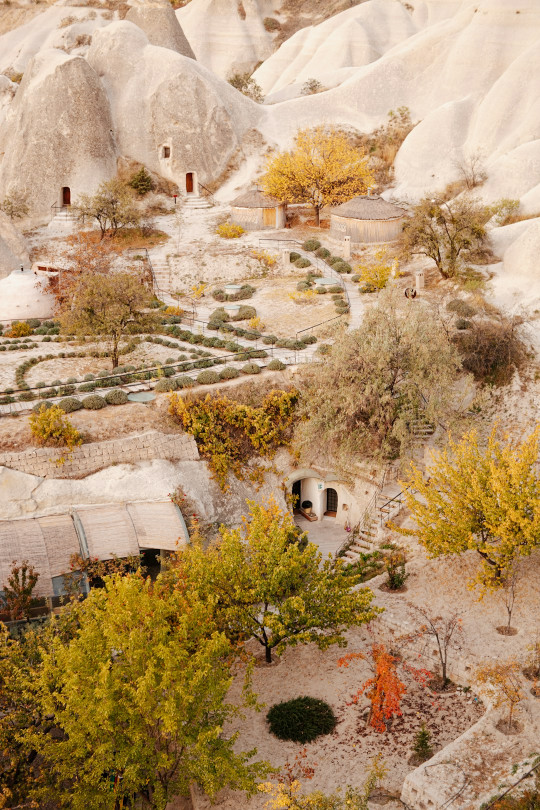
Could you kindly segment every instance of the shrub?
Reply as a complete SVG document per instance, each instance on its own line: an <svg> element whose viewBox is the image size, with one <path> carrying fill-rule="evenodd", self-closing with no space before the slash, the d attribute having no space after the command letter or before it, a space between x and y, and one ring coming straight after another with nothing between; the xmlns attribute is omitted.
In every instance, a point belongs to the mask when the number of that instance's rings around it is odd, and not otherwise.
<svg viewBox="0 0 540 810"><path fill-rule="evenodd" d="M263 336L262 341L265 345L274 345L277 341L278 340L277 336L273 335L267 335Z"/></svg>
<svg viewBox="0 0 540 810"><path fill-rule="evenodd" d="M239 238L245 232L242 226L231 223L223 223L218 226L216 230L216 234L223 238L228 239Z"/></svg>
<svg viewBox="0 0 540 810"><path fill-rule="evenodd" d="M387 585L390 590L397 590L404 586L406 580L409 576L405 568L406 559L405 555L402 551L398 550L390 553L385 561L385 566L388 576Z"/></svg>
<svg viewBox="0 0 540 810"><path fill-rule="evenodd" d="M326 248L322 247L320 247L315 251L315 255L320 258L325 259L326 259L331 256L331 252Z"/></svg>
<svg viewBox="0 0 540 810"><path fill-rule="evenodd" d="M223 307L219 307L211 313L209 320L213 322L215 321L222 322L227 322L230 320L230 316Z"/></svg>
<svg viewBox="0 0 540 810"><path fill-rule="evenodd" d="M517 318L501 318L496 321L482 321L478 323L471 323L471 327L456 334L454 340L462 359L463 368L472 373L478 382L500 385L508 383L511 379L515 369L521 366L526 357L526 349L519 336L518 327L520 322Z"/></svg>
<svg viewBox="0 0 540 810"><path fill-rule="evenodd" d="M26 322L32 330L39 328L41 325L41 323L39 319L29 318Z"/></svg>
<svg viewBox="0 0 540 810"><path fill-rule="evenodd" d="M310 289L312 285L310 282L306 281L300 281L296 286L296 290L302 292Z"/></svg>
<svg viewBox="0 0 540 810"><path fill-rule="evenodd" d="M254 363L248 363L243 366L241 370L243 374L260 374L261 370L259 365Z"/></svg>
<svg viewBox="0 0 540 810"><path fill-rule="evenodd" d="M232 321L248 320L256 316L256 310L254 307L246 305L241 305L238 312L232 316Z"/></svg>
<svg viewBox="0 0 540 810"><path fill-rule="evenodd" d="M154 389L156 393L163 393L170 392L176 390L177 386L177 382L173 377L168 379L160 379L156 385Z"/></svg>
<svg viewBox="0 0 540 810"><path fill-rule="evenodd" d="M461 331L464 330L470 329L473 325L473 323L469 320L461 318L458 318L455 323L456 328Z"/></svg>
<svg viewBox="0 0 540 810"><path fill-rule="evenodd" d="M338 294L336 293L343 294L343 288L339 285L335 285L328 288L328 292L331 293Z"/></svg>
<svg viewBox="0 0 540 810"><path fill-rule="evenodd" d="M27 322L16 322L18 321L12 323L10 330L6 334L7 337L15 338L19 338L31 335L33 330Z"/></svg>
<svg viewBox="0 0 540 810"><path fill-rule="evenodd" d="M205 385L217 383L220 379L220 375L216 372L212 370L205 370L198 374L196 380L198 384Z"/></svg>
<svg viewBox="0 0 540 810"><path fill-rule="evenodd" d="M347 274L352 272L352 266L348 263L344 261L338 261L340 262L335 262L332 266L335 271L342 274Z"/></svg>
<svg viewBox="0 0 540 810"><path fill-rule="evenodd" d="M263 24L266 31L273 32L281 30L281 26L279 21L275 18L269 17L265 17L263 20Z"/></svg>
<svg viewBox="0 0 540 810"><path fill-rule="evenodd" d="M59 403L59 407L66 413L70 413L79 410L83 407L81 401L74 397L68 397L63 399Z"/></svg>
<svg viewBox="0 0 540 810"><path fill-rule="evenodd" d="M151 176L144 166L140 168L140 170L133 174L127 184L136 191L139 196L143 196L154 189L155 185Z"/></svg>
<svg viewBox="0 0 540 810"><path fill-rule="evenodd" d="M223 289L219 288L212 292L212 297L216 300L220 302L223 302L227 300L227 295Z"/></svg>
<svg viewBox="0 0 540 810"><path fill-rule="evenodd" d="M78 392L93 392L96 388L96 383L94 382L89 382L81 384L78 388Z"/></svg>
<svg viewBox="0 0 540 810"><path fill-rule="evenodd" d="M313 335L307 335L301 339L304 344L308 345L315 344L317 341L317 337Z"/></svg>
<svg viewBox="0 0 540 810"><path fill-rule="evenodd" d="M182 375L175 378L177 389L181 389L195 386L195 381L190 377L186 375Z"/></svg>
<svg viewBox="0 0 540 810"><path fill-rule="evenodd" d="M295 266L301 269L311 266L311 264L310 260L305 257L300 257L294 261Z"/></svg>
<svg viewBox="0 0 540 810"><path fill-rule="evenodd" d="M83 443L80 435L67 418L62 408L58 405L41 403L39 411L31 414L29 419L32 436L39 445L44 446L68 447L69 451Z"/></svg>
<svg viewBox="0 0 540 810"><path fill-rule="evenodd" d="M328 291L326 287L324 286L319 286L315 288L314 292L318 295L328 294L327 293Z"/></svg>
<svg viewBox="0 0 540 810"><path fill-rule="evenodd" d="M446 306L447 311L454 313L464 318L468 318L472 317L476 314L476 310L466 301L462 299L452 299Z"/></svg>
<svg viewBox="0 0 540 810"><path fill-rule="evenodd" d="M128 403L128 396L126 392L121 389L113 389L105 394L105 399L108 405L122 405Z"/></svg>
<svg viewBox="0 0 540 810"><path fill-rule="evenodd" d="M294 251L290 253L290 261L291 263L295 263L298 259L302 258L300 254Z"/></svg>
<svg viewBox="0 0 540 810"><path fill-rule="evenodd" d="M307 239L302 245L303 250L312 252L317 251L321 247L321 243L315 239Z"/></svg>
<svg viewBox="0 0 540 810"><path fill-rule="evenodd" d="M323 701L315 698L304 696L273 705L267 714L267 719L271 733L281 740L289 740L303 744L311 742L320 736L332 733L337 723L337 719L331 707Z"/></svg>
<svg viewBox="0 0 540 810"><path fill-rule="evenodd" d="M278 359L274 359L268 364L267 368L272 371L275 370L279 371L283 370L287 367L286 366L283 362Z"/></svg>
<svg viewBox="0 0 540 810"><path fill-rule="evenodd" d="M18 398L20 402L21 401L31 401L35 399L35 394L31 391L24 391L24 392L20 394Z"/></svg>
<svg viewBox="0 0 540 810"><path fill-rule="evenodd" d="M96 410L104 408L107 404L105 398L99 395L95 394L84 398L82 401L83 408L92 410Z"/></svg>
<svg viewBox="0 0 540 810"><path fill-rule="evenodd" d="M76 388L74 385L64 385L59 387L59 391L58 392L60 396L69 397L75 392Z"/></svg>
<svg viewBox="0 0 540 810"><path fill-rule="evenodd" d="M42 408L48 409L52 407L53 403L47 400L46 401L35 404L32 409L33 413L39 413ZM10 397L0 398L2 399L6 399L10 401L15 401Z"/></svg>
<svg viewBox="0 0 540 810"><path fill-rule="evenodd" d="M236 368L228 366L222 369L219 373L219 378L223 380L233 379L240 376L240 371Z"/></svg>

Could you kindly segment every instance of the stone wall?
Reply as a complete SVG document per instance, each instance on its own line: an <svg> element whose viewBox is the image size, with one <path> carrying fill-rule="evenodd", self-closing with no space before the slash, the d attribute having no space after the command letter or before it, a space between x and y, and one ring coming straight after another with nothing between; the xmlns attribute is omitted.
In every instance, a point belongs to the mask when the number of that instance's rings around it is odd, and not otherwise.
<svg viewBox="0 0 540 810"><path fill-rule="evenodd" d="M0 465L22 472L45 478L81 478L115 464L133 463L155 459L161 459L175 461L189 461L198 460L199 456L195 441L192 436L185 434L165 434L155 431L149 431L141 435L82 445L69 454L63 464L57 462L62 458L63 450L54 448L39 448L18 452L0 453Z"/></svg>

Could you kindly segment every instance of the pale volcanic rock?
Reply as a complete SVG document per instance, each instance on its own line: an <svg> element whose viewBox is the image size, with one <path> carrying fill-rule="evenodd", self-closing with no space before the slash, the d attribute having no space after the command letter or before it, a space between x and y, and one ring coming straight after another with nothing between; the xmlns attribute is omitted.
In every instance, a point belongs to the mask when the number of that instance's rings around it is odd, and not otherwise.
<svg viewBox="0 0 540 810"><path fill-rule="evenodd" d="M299 95L304 81L313 78L319 80L324 87L337 83L344 74L344 68L358 67L375 61L395 45L416 33L417 29L406 9L394 0L370 0L365 3L347 10L317 25L302 29L285 42L253 75L265 94L270 94L269 101L281 100L282 95L275 95L286 87L291 97Z"/></svg>
<svg viewBox="0 0 540 810"><path fill-rule="evenodd" d="M85 59L78 57L70 57L60 50L41 51L29 66L0 131L0 154L5 153L0 168L0 197L9 192L15 192L27 198L34 214L50 214L52 204L59 202L62 186L70 186L73 200L82 192L92 193L102 181L114 176L116 169L116 158L108 100L97 75Z"/></svg>
<svg viewBox="0 0 540 810"><path fill-rule="evenodd" d="M23 237L9 218L2 212L0 212L0 280L8 275L22 264L28 265L29 257L25 241Z"/></svg>
<svg viewBox="0 0 540 810"><path fill-rule="evenodd" d="M170 50L150 45L144 33L132 23L121 20L96 33L87 60L100 76L109 96L115 125L116 142L119 153L139 161L152 170L180 184L186 172L196 172L199 180L204 184L211 182L225 170L229 161L239 148L246 131L255 125L260 114L258 106L193 60ZM165 159L162 152L164 144L170 148L170 157Z"/></svg>
<svg viewBox="0 0 540 810"><path fill-rule="evenodd" d="M22 320L30 318L39 318L46 319L53 315L56 301L54 296L48 288L48 279L37 275L30 269L15 269L9 275L0 280L0 322L12 319Z"/></svg>
<svg viewBox="0 0 540 810"><path fill-rule="evenodd" d="M274 50L273 36L264 28L264 18L275 17L275 11L280 5L280 0L242 0L242 4L232 0L192 0L183 8L179 9L176 13L183 30L198 60L221 78L227 78L231 73L251 71L259 64L270 56Z"/></svg>
<svg viewBox="0 0 540 810"><path fill-rule="evenodd" d="M136 24L145 32L151 44L167 48L194 59L195 55L182 29L169 0L146 0L142 2L138 1L127 13L126 19Z"/></svg>

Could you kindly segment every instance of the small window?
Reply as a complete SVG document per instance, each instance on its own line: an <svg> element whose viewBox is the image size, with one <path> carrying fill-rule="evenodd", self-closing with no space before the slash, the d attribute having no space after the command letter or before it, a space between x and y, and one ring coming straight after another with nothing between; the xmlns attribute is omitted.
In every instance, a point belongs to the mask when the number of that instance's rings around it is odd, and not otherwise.
<svg viewBox="0 0 540 810"><path fill-rule="evenodd" d="M169 158L170 158L171 150L170 146L164 146L163 148L163 152L162 157L166 159Z"/></svg>

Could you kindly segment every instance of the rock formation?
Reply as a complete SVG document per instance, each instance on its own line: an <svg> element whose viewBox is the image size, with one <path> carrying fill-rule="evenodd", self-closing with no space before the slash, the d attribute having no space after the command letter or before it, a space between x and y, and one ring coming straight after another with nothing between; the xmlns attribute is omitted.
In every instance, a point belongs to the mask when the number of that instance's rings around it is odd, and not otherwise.
<svg viewBox="0 0 540 810"><path fill-rule="evenodd" d="M29 258L25 240L7 216L0 211L0 279L4 278L9 275L12 271L19 268L21 264L28 266Z"/></svg>
<svg viewBox="0 0 540 810"><path fill-rule="evenodd" d="M145 32L151 44L171 49L183 55L194 59L195 55L182 29L169 0L148 0L140 1L127 12L126 19L136 24Z"/></svg>
<svg viewBox="0 0 540 810"><path fill-rule="evenodd" d="M86 60L80 57L71 57L59 50L41 51L29 65L0 131L0 153L4 155L0 168L0 198L10 191L25 196L33 214L46 215L51 212L51 205L62 202L62 187L70 187L72 202L81 192L93 192L101 181L114 175L116 170L116 154L108 99L97 75Z"/></svg>

